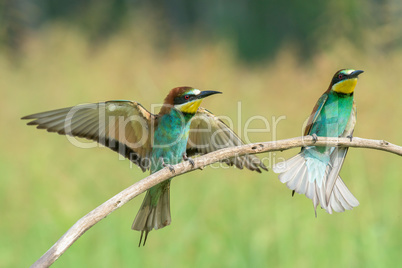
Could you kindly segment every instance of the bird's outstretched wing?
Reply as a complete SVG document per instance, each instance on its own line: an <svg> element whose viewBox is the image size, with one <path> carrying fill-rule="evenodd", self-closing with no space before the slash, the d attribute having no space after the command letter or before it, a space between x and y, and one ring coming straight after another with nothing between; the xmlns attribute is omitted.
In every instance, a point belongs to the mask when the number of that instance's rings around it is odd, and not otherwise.
<svg viewBox="0 0 402 268"><path fill-rule="evenodd" d="M220 119L204 108L200 107L191 122L190 131L187 147L187 155L190 156L198 154L205 154L217 150L229 147L239 146L244 144L240 138L222 121ZM253 155L246 155L242 156L238 156L222 161L229 165L234 165L241 169L245 167L253 171L261 172L260 168L267 170L264 164L260 160L259 158Z"/></svg>
<svg viewBox="0 0 402 268"><path fill-rule="evenodd" d="M119 153L139 166L144 171L149 169L149 159L152 148L152 135L157 116L149 112L137 102L125 101L110 101L101 103L86 104L29 115L22 118L23 119L32 120L27 125L37 125L37 129L45 129L49 132L57 132L58 134L74 136L93 140Z"/></svg>

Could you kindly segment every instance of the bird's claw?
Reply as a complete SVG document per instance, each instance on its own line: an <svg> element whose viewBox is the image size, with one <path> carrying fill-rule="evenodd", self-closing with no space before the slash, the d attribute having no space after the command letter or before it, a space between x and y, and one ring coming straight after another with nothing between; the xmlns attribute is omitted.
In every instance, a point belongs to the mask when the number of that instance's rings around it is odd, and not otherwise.
<svg viewBox="0 0 402 268"><path fill-rule="evenodd" d="M195 167L195 163L193 159L189 158L188 159L188 160L190 163L193 169Z"/></svg>
<svg viewBox="0 0 402 268"><path fill-rule="evenodd" d="M350 143L351 141L352 143L353 137L352 135L349 135L345 137L350 139Z"/></svg>
<svg viewBox="0 0 402 268"><path fill-rule="evenodd" d="M195 167L195 163L193 159L188 157L186 156L188 155L183 154L183 160L186 161L188 161L191 165L193 169Z"/></svg>
<svg viewBox="0 0 402 268"><path fill-rule="evenodd" d="M314 133L312 135L313 142L316 143L318 139L317 135Z"/></svg>
<svg viewBox="0 0 402 268"><path fill-rule="evenodd" d="M170 171L174 174L175 172L175 170L173 166L169 164L165 164L164 167L168 167Z"/></svg>
<svg viewBox="0 0 402 268"><path fill-rule="evenodd" d="M170 171L174 174L175 174L175 170L173 166L170 164L166 164L163 159L162 157L162 166L164 167L168 167Z"/></svg>

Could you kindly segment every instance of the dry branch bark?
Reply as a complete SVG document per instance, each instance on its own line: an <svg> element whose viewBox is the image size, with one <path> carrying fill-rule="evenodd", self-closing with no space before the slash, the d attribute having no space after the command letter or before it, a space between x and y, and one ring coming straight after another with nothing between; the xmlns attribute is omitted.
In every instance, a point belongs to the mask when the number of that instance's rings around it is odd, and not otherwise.
<svg viewBox="0 0 402 268"><path fill-rule="evenodd" d="M135 197L157 184L168 179L188 172L236 155L253 154L276 151L281 151L297 147L316 145L323 145L341 147L350 147L367 148L381 150L402 156L402 147L395 145L383 140L373 140L354 137L352 141L347 138L329 138L319 137L315 143L311 135L290 139L268 142L264 142L251 144L219 150L193 159L195 164L193 168L190 163L186 161L174 166L175 172L173 175L167 167L149 176L125 189L102 204L77 221L43 256L34 263L31 267L48 267L52 264L82 235L90 228L115 210L119 208Z"/></svg>

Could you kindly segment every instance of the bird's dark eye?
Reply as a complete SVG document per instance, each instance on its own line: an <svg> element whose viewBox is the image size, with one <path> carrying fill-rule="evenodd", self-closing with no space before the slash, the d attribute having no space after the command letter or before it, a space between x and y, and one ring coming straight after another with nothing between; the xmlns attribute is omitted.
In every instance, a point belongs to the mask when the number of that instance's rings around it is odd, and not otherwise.
<svg viewBox="0 0 402 268"><path fill-rule="evenodd" d="M184 99L189 100L190 98L190 96L189 95L185 95L184 98Z"/></svg>
<svg viewBox="0 0 402 268"><path fill-rule="evenodd" d="M338 79L342 79L343 78L343 74L339 74L338 77Z"/></svg>

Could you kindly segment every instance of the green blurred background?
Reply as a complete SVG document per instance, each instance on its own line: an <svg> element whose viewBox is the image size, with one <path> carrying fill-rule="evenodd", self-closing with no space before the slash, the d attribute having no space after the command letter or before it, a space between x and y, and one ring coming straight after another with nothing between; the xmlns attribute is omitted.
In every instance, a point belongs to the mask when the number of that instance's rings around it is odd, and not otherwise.
<svg viewBox="0 0 402 268"><path fill-rule="evenodd" d="M251 135L252 142L301 136L302 126L318 98L327 87L334 72L345 67L365 70L358 83L355 96L358 107L358 121L354 136L386 140L401 145L402 91L402 3L396 0L280 1L187 1L183 0L167 1L97 1L5 0L0 5L0 104L2 128L0 159L0 267L26 267L33 263L78 219L115 194L147 175L126 161L119 161L118 155L104 148L82 149L72 146L65 137L28 127L19 118L27 114L84 103L118 99L136 100L148 108L154 103L160 103L171 88L182 85L224 91L222 95L205 100L203 105L217 114L232 117L241 136L246 119L254 115L265 116L272 125L273 117L287 116L276 129ZM351 211L330 215L320 210L316 219L311 201L300 195L291 198L291 191L279 182L273 172L259 174L244 170L208 168L175 178L171 190L172 226L151 232L146 247L138 248L139 233L129 229L142 200L142 195L107 217L87 232L55 263L54 267L190 267L264 267L396 267L399 263L402 250L402 201L401 158L388 153L364 149L351 149L340 175L361 205ZM268 159L291 156L299 151L295 149L286 152L259 155ZM264 126L255 120L251 125L257 129ZM237 115L240 100L242 121Z"/></svg>

